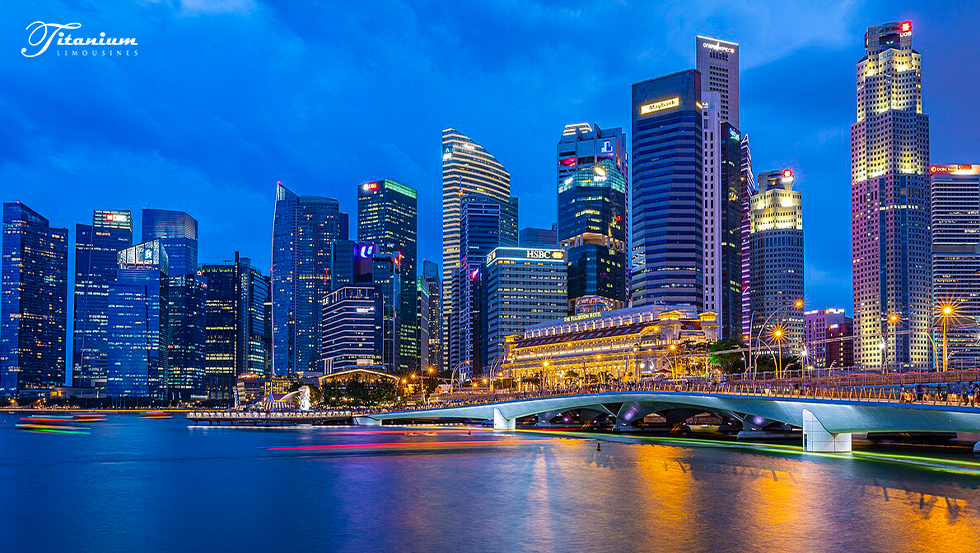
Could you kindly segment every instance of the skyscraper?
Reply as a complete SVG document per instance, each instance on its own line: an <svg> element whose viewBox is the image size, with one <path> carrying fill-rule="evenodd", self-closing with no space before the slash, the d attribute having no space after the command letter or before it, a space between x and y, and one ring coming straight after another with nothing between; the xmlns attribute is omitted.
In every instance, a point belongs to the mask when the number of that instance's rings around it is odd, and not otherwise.
<svg viewBox="0 0 980 553"><path fill-rule="evenodd" d="M402 306L401 295L402 282L401 271L401 254L377 254L372 257L372 275L374 288L380 298L382 331L381 335L382 339L380 361L387 372L397 372L401 366L400 354L402 350L400 343L402 335L398 332L401 315L400 310Z"/></svg>
<svg viewBox="0 0 980 553"><path fill-rule="evenodd" d="M443 314L441 294L442 290L440 281L438 264L429 260L423 260L423 271L422 278L428 291L428 303L429 313L427 319L428 325L428 364L440 370L443 366L442 343L442 318Z"/></svg>
<svg viewBox="0 0 980 553"><path fill-rule="evenodd" d="M416 190L390 179L364 183L358 187L358 204L357 233L359 241L375 243L381 253L400 254L399 270L401 283L398 327L399 341L399 371L415 371L419 369L418 317L417 308L417 197Z"/></svg>
<svg viewBox="0 0 980 553"><path fill-rule="evenodd" d="M448 328L453 302L452 290L455 274L460 264L460 200L464 195L476 193L486 195L501 201L508 201L510 194L510 175L503 166L482 146L455 129L443 129L442 139L443 210L442 214L443 258L442 268L443 274L442 300L443 304L443 343L448 344Z"/></svg>
<svg viewBox="0 0 980 553"><path fill-rule="evenodd" d="M567 266L564 260L566 253L559 249L498 247L489 254L486 264L486 352L481 355L486 358L485 367L492 370L500 368L506 337L523 333L525 327L562 318L567 314Z"/></svg>
<svg viewBox="0 0 980 553"><path fill-rule="evenodd" d="M601 297L611 300L614 308L625 307L629 300L627 276L627 234L628 222L627 195L629 171L625 135L621 128L603 130L596 124L581 123L566 125L557 145L558 207L558 238L566 253L569 312L574 312L575 303L580 299Z"/></svg>
<svg viewBox="0 0 980 553"><path fill-rule="evenodd" d="M115 280L110 288L108 307L107 395L111 397L148 397L162 399L167 398L169 319L169 289L168 258L160 240L156 239L120 251L117 256L118 266Z"/></svg>
<svg viewBox="0 0 980 553"><path fill-rule="evenodd" d="M803 330L804 259L801 192L793 190L795 175L791 169L782 169L758 174L759 192L751 198L750 227L750 309L752 316L752 340L770 340L771 330L778 327L784 330L783 348L789 345L798 349L802 346Z"/></svg>
<svg viewBox="0 0 980 553"><path fill-rule="evenodd" d="M142 213L142 242L148 242L155 239L160 239L163 246L167 251L171 277L194 273L198 271L198 222L186 212L157 209L151 209L143 208Z"/></svg>
<svg viewBox="0 0 980 553"><path fill-rule="evenodd" d="M520 247L535 248L554 248L558 246L557 233L557 223L554 223L552 227L547 229L543 228L526 227L519 230L518 241Z"/></svg>
<svg viewBox="0 0 980 553"><path fill-rule="evenodd" d="M251 260L235 252L234 259L221 264L204 264L200 272L207 282L207 340L205 370L207 391L210 399L231 400L238 376L249 374L268 377L270 372L267 361L271 347L267 306L270 296L270 279L251 264Z"/></svg>
<svg viewBox="0 0 980 553"><path fill-rule="evenodd" d="M65 384L67 303L67 229L50 227L48 220L20 202L3 203L2 275L0 279L0 395L13 396L28 390L42 390Z"/></svg>
<svg viewBox="0 0 980 553"><path fill-rule="evenodd" d="M741 226L742 222L741 181L741 136L737 128L721 119L720 94L711 90L704 99L703 108L704 182L703 210L704 310L717 313L720 326L720 334L723 338L738 337L741 332L741 268Z"/></svg>
<svg viewBox="0 0 980 553"><path fill-rule="evenodd" d="M76 236L72 380L74 386L104 389L106 385L106 367L108 320L107 311L110 285L115 281L118 266L117 253L132 245L132 218L129 210L96 210L93 215L92 225L76 224Z"/></svg>
<svg viewBox="0 0 980 553"><path fill-rule="evenodd" d="M195 273L187 273L181 275L170 277L168 305L167 373L166 380L167 398L173 400L206 399L205 374L207 336L206 313L207 285L204 277Z"/></svg>
<svg viewBox="0 0 980 553"><path fill-rule="evenodd" d="M974 368L980 364L980 259L980 165L969 164L965 165L930 165L931 187L932 283L934 301L940 306L954 305L954 317L947 319L946 346L945 356L948 368ZM936 354L941 363L944 357L941 350ZM941 342L937 341L937 347L942 348Z"/></svg>
<svg viewBox="0 0 980 553"><path fill-rule="evenodd" d="M750 331L750 285L751 263L750 235L751 231L750 221L751 205L751 197L758 193L752 166L752 162L749 135L744 133L741 140L741 159L740 182L741 226L740 230L741 244L740 253L741 269L741 329L742 339L747 341Z"/></svg>
<svg viewBox="0 0 980 553"><path fill-rule="evenodd" d="M421 275L416 278L417 300L416 308L419 318L419 325L416 340L419 345L419 364L420 370L426 370L431 364L429 356L429 329L430 303L431 299L428 286Z"/></svg>
<svg viewBox="0 0 980 553"><path fill-rule="evenodd" d="M706 98L708 92L718 92L720 101L717 107L720 117L720 121L729 123L736 128L740 128L739 79L739 47L737 43L701 36L696 36L696 69L701 75L701 90L702 98Z"/></svg>
<svg viewBox="0 0 980 553"><path fill-rule="evenodd" d="M460 261L452 276L452 304L450 309L449 330L447 346L448 368L460 370L464 374L477 374L481 372L485 358L481 357L484 335L484 308L485 301L482 270L487 257L494 248L501 246L517 246L518 203L515 197L506 202L481 194L468 194L461 199L459 240Z"/></svg>
<svg viewBox="0 0 980 553"><path fill-rule="evenodd" d="M631 287L633 306L689 304L701 312L703 303L703 145L701 103L701 75L695 70L687 70L632 85L632 213L632 276Z"/></svg>
<svg viewBox="0 0 980 553"><path fill-rule="evenodd" d="M282 375L302 371L318 370L320 366L321 315L322 300L330 290L331 242L340 239L347 239L347 231L337 200L318 196L298 196L277 181L277 188L273 235L272 270L272 303L273 365L275 374Z"/></svg>
<svg viewBox="0 0 980 553"><path fill-rule="evenodd" d="M926 369L930 368L929 331L932 313L929 222L930 206L928 175L929 155L928 117L922 112L921 79L921 55L912 48L912 23L904 20L869 28L865 37L866 54L857 64L857 120L851 127L852 209L852 238L855 344L855 364L867 368ZM891 315L897 316L897 323L888 322Z"/></svg>

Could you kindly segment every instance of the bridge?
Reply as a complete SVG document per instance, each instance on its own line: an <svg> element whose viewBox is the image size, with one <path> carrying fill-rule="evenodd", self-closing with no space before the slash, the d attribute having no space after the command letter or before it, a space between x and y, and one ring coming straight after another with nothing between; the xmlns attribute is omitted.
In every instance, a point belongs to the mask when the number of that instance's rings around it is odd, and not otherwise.
<svg viewBox="0 0 980 553"><path fill-rule="evenodd" d="M710 413L742 421L744 436L760 435L768 427L781 423L802 429L804 451L818 452L851 452L851 434L870 432L980 432L980 410L967 395L938 393L932 396L882 387L823 388L773 385L765 383L724 385L677 383L659 383L620 387L603 387L593 390L542 391L538 393L472 395L444 404L365 413L354 416L355 424L380 425L384 421L411 420L491 420L495 430L516 430L518 419L536 415L545 421L568 411L577 411L585 421L604 416L615 417L616 429L627 430L648 414L661 414L668 422L679 423L702 413ZM980 442L973 450L980 452Z"/></svg>

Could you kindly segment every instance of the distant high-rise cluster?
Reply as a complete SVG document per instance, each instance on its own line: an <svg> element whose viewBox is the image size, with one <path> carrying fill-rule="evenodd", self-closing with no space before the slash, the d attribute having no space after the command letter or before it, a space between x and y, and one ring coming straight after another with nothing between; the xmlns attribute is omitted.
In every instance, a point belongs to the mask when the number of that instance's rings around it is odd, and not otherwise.
<svg viewBox="0 0 980 553"><path fill-rule="evenodd" d="M741 122L739 43L697 35L694 67L631 84L630 133L589 122L565 124L556 144L554 192L558 218L550 228L520 227L518 198L512 195L510 172L481 144L451 127L442 131L442 263L419 259L419 191L390 177L356 183L356 238L349 237L350 220L337 199L296 193L276 182L270 273L264 273L238 251L227 262L199 264L199 222L183 210L142 209L140 241L133 243L134 214L126 209L101 209L75 228L72 350L67 348L68 233L18 201L3 204L2 285L0 292L0 395L43 395L70 383L78 397L139 397L168 402L236 402L244 380L353 371L465 378L480 382L494 377L516 342L577 374L547 331L577 334L579 321L592 320L576 341L615 339L607 326L629 321L641 342L668 329L673 341L690 331L704 341L726 340L729 348L747 345L746 368L774 350L799 359L799 366L902 370L980 365L980 165L929 165L929 119L922 111L921 54L912 48L912 23L904 20L868 28L864 55L856 66L856 121L850 126L853 320L841 308L806 309L802 182L804 170L787 166L755 174L749 140ZM591 376L626 378L623 368L597 351ZM593 352L570 352L579 364ZM540 212L544 206L524 205L524 211Z"/></svg>

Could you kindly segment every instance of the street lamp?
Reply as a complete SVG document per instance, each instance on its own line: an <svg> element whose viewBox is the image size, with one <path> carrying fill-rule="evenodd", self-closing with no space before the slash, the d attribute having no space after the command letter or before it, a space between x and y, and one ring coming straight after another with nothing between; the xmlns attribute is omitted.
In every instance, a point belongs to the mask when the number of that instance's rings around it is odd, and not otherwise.
<svg viewBox="0 0 980 553"><path fill-rule="evenodd" d="M776 359L776 374L777 378L781 378L782 374L782 367L781 344L786 331L780 326L776 326L771 332L771 336L777 343L778 359Z"/></svg>
<svg viewBox="0 0 980 553"><path fill-rule="evenodd" d="M950 319L957 317L956 305L949 303L940 306L940 318L942 323L943 343L943 372L948 371L948 360L947 337L948 324Z"/></svg>

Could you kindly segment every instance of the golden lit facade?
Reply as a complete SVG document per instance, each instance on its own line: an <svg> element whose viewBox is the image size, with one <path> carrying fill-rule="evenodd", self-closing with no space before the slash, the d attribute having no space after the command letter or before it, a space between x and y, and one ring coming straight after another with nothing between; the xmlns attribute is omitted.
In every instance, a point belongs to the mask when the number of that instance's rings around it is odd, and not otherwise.
<svg viewBox="0 0 980 553"><path fill-rule="evenodd" d="M922 113L921 86L921 55L912 48L912 21L902 21L869 28L865 38L866 54L856 65L856 121L851 126L852 213L852 266L854 302L855 365L866 368L925 369L930 367L929 331L932 307L931 298L928 117ZM898 315L897 322L889 322L889 315Z"/></svg>
<svg viewBox="0 0 980 553"><path fill-rule="evenodd" d="M632 382L657 375L702 373L705 369L704 346L717 340L719 327L717 313L712 312L698 313L688 306L671 309L659 305L578 315L526 328L523 336L509 336L501 377L513 380L515 387L529 389L539 386L587 385L611 382Z"/></svg>

